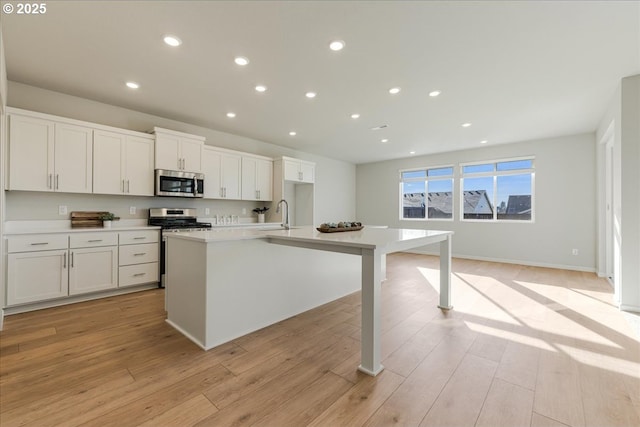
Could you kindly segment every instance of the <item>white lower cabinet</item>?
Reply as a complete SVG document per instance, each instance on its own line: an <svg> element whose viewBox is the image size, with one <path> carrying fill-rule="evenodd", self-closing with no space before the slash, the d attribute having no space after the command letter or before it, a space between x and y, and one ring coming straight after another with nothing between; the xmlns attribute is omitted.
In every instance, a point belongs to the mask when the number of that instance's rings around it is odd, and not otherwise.
<svg viewBox="0 0 640 427"><path fill-rule="evenodd" d="M108 247L98 247L71 249L69 257L69 295L73 295L104 290L117 288L118 284L118 246L110 246Z"/></svg>
<svg viewBox="0 0 640 427"><path fill-rule="evenodd" d="M119 238L120 245L119 262L119 288L159 281L159 231L132 231L130 232L121 232Z"/></svg>
<svg viewBox="0 0 640 427"><path fill-rule="evenodd" d="M11 236L7 237L7 305L12 306L58 299L73 296L156 282L159 282L159 230L140 230L138 231L107 231L72 233L32 234Z"/></svg>
<svg viewBox="0 0 640 427"><path fill-rule="evenodd" d="M32 252L8 253L8 264L7 305L13 305L41 301L68 296L68 250L49 250Z"/></svg>

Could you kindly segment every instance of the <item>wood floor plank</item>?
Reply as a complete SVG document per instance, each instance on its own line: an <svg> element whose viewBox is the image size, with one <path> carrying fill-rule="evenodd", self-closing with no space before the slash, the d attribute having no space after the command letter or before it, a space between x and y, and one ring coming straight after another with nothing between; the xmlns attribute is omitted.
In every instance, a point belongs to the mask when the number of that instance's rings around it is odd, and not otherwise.
<svg viewBox="0 0 640 427"><path fill-rule="evenodd" d="M419 426L436 426L441 427L474 425L477 420L491 384L497 366L496 362L483 358L468 353L462 361ZM468 380L473 377L473 381Z"/></svg>
<svg viewBox="0 0 640 427"><path fill-rule="evenodd" d="M531 427L570 427L568 425L552 419L539 414L535 412L533 412L531 423Z"/></svg>
<svg viewBox="0 0 640 427"><path fill-rule="evenodd" d="M384 371L376 377L361 377L361 380L340 397L337 401L311 422L307 425L311 427L334 426L347 426L362 425L398 387L404 380L404 378L390 371Z"/></svg>
<svg viewBox="0 0 640 427"><path fill-rule="evenodd" d="M530 425L534 395L533 391L521 387L496 378L493 382L490 389L477 421L474 427L502 427L525 426Z"/></svg>
<svg viewBox="0 0 640 427"><path fill-rule="evenodd" d="M354 385L331 372L327 372L321 378L314 382L301 392L287 401L275 411L258 421L257 425L264 427L301 426L307 425L316 418L348 390Z"/></svg>
<svg viewBox="0 0 640 427"><path fill-rule="evenodd" d="M140 424L139 427L179 426L184 427L191 426L219 410L200 393L192 398L170 409L165 412L150 419Z"/></svg>

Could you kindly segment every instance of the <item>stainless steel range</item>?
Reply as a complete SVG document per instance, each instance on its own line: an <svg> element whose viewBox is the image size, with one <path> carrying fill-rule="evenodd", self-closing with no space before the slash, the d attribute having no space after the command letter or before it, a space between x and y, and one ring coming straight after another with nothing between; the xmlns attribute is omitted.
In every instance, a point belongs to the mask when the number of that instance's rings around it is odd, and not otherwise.
<svg viewBox="0 0 640 427"><path fill-rule="evenodd" d="M162 238L160 260L161 279L160 284L161 288L165 286L166 247L166 237L167 233L178 232L203 231L211 229L211 223L201 222L197 222L197 210L186 208L151 208L149 214L148 225L153 226L160 226L162 230Z"/></svg>

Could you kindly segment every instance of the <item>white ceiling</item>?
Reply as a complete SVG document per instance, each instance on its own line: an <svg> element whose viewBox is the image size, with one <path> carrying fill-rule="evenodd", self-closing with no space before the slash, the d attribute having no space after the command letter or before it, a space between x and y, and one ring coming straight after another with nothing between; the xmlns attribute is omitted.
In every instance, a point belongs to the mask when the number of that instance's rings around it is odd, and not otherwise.
<svg viewBox="0 0 640 427"><path fill-rule="evenodd" d="M8 79L16 81L356 163L403 157L475 147L484 139L489 145L594 131L622 77L640 73L640 1L497 1L493 2L359 1L47 1L47 12L39 17L2 13ZM162 42L164 34L176 34L184 43L176 49ZM341 52L330 51L327 44L336 38L347 42ZM250 64L243 69L232 62L237 54L249 58ZM136 92L124 87L130 79L142 85ZM260 94L253 89L256 84L266 84L268 91ZM311 89L319 94L312 101L303 95ZM389 95L388 88L401 87L399 95ZM429 91L443 91L437 99L428 96ZM385 124L389 127L375 132L370 128ZM237 113L236 119L226 118L228 110ZM353 112L362 115L356 120L349 118ZM473 124L467 128L460 127L465 121Z"/></svg>

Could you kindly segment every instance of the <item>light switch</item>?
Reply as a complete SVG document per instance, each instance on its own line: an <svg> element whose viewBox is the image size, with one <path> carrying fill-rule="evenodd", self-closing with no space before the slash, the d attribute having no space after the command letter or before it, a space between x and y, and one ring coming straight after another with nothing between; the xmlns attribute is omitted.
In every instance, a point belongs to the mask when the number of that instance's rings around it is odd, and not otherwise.
<svg viewBox="0 0 640 427"><path fill-rule="evenodd" d="M135 206L131 206L129 210L130 215L135 215L137 210Z"/></svg>
<svg viewBox="0 0 640 427"><path fill-rule="evenodd" d="M63 205L60 205L59 208L58 214L61 215L67 215L67 206Z"/></svg>

